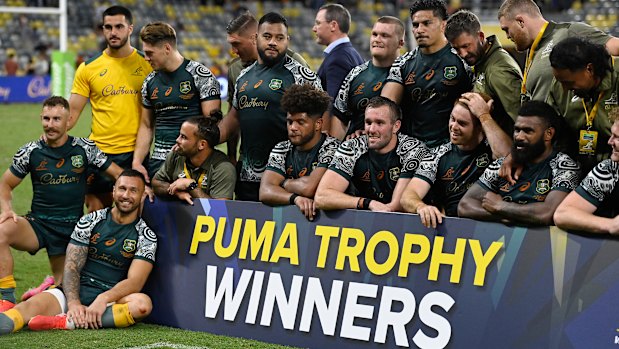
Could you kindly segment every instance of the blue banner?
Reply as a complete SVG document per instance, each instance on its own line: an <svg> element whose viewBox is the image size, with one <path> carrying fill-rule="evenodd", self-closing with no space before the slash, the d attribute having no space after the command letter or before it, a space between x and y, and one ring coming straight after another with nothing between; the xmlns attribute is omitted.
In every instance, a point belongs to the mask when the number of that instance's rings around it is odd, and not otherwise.
<svg viewBox="0 0 619 349"><path fill-rule="evenodd" d="M17 77L9 76L2 76L0 79L0 103L30 103L41 102L50 96L50 76L21 76Z"/></svg>
<svg viewBox="0 0 619 349"><path fill-rule="evenodd" d="M569 234L555 227L529 229L455 218L446 218L437 230L422 227L417 215L349 210L321 213L313 222L308 222L295 206L271 207L256 203L214 200L196 200L194 206L171 201L145 205L144 218L159 238L156 266L146 288L153 300L154 310L148 321L168 326L310 348L388 348L401 347L424 348L614 348L619 341L619 240Z"/></svg>

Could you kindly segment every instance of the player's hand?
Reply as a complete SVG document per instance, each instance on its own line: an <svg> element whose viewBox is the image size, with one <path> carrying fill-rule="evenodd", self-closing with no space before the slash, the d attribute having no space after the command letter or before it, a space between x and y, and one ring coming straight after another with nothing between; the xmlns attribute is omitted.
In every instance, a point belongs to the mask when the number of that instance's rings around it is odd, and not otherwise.
<svg viewBox="0 0 619 349"><path fill-rule="evenodd" d="M145 200L147 196L149 200L152 204L154 202L155 196L154 192L151 187L147 185L146 187L145 185L145 191L143 200Z"/></svg>
<svg viewBox="0 0 619 349"><path fill-rule="evenodd" d="M428 228L432 228L436 229L437 225L442 223L442 217L444 216L438 208L434 206L424 204L423 206L417 208L417 212L420 216L421 222L424 226Z"/></svg>
<svg viewBox="0 0 619 349"><path fill-rule="evenodd" d="M489 100L487 103L478 93L471 92L467 92L460 97L459 101L467 105L472 114L476 117L478 117L483 114L490 114L491 109L492 111L493 100Z"/></svg>
<svg viewBox="0 0 619 349"><path fill-rule="evenodd" d="M168 189L168 193L171 195L176 195L176 193L182 191L186 191L188 187L194 180L189 178L180 178L171 183Z"/></svg>
<svg viewBox="0 0 619 349"><path fill-rule="evenodd" d="M294 201L295 204L305 216L309 221L312 221L316 215L316 209L315 205L314 200L311 199L306 197L301 196L297 196Z"/></svg>
<svg viewBox="0 0 619 349"><path fill-rule="evenodd" d="M365 134L366 133L365 130L361 129L362 130L357 130L353 133L349 135L345 138L347 140L359 137Z"/></svg>
<svg viewBox="0 0 619 349"><path fill-rule="evenodd" d="M483 208L490 213L495 213L500 212L505 203L500 195L492 192L487 192L482 199L482 208Z"/></svg>
<svg viewBox="0 0 619 349"><path fill-rule="evenodd" d="M372 200L369 205L369 210L370 210L374 212L393 212L394 210L389 204L385 204L381 202L376 200Z"/></svg>
<svg viewBox="0 0 619 349"><path fill-rule="evenodd" d="M510 183L510 185L515 185L521 174L523 170L523 165L515 163L512 157L509 153L505 158L499 170L499 176L504 179Z"/></svg>
<svg viewBox="0 0 619 349"><path fill-rule="evenodd" d="M194 204L191 196L188 192L184 191L179 191L174 194L177 198L188 203L189 205L193 205Z"/></svg>
<svg viewBox="0 0 619 349"><path fill-rule="evenodd" d="M95 329L102 327L102 316L106 309L107 305L105 301L100 299L97 297L86 309L85 317L89 327Z"/></svg>
<svg viewBox="0 0 619 349"><path fill-rule="evenodd" d="M141 164L133 165L132 167L133 169L138 171L144 175L146 182L146 183L150 184L150 178L148 174L148 172L144 166L140 163Z"/></svg>
<svg viewBox="0 0 619 349"><path fill-rule="evenodd" d="M7 210L9 211L2 212L0 215L0 223L2 223L12 218L13 222L17 223L18 217L18 215L12 210Z"/></svg>
<svg viewBox="0 0 619 349"><path fill-rule="evenodd" d="M76 328L84 328L84 329L88 328L88 323L86 319L86 311L87 307L81 304L73 304L69 303L68 306L67 317L73 321Z"/></svg>

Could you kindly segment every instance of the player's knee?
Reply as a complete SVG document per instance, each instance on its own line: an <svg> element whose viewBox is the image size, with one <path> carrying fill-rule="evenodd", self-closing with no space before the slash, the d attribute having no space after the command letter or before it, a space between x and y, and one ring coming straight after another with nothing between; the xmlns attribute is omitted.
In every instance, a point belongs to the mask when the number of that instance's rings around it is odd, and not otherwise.
<svg viewBox="0 0 619 349"><path fill-rule="evenodd" d="M130 308L132 311L132 316L136 319L140 319L144 318L150 314L152 310L152 302L149 296L145 294L141 293L135 295L131 301L132 305Z"/></svg>

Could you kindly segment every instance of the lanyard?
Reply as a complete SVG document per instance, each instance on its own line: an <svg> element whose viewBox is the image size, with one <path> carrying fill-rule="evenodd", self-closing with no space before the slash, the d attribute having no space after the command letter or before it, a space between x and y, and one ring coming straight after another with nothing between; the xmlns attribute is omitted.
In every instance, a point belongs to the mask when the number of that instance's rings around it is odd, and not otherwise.
<svg viewBox="0 0 619 349"><path fill-rule="evenodd" d="M526 60L522 83L521 86L521 93L526 95L526 83L529 71L531 67L535 51L540 42L545 31L548 25L548 22L546 22L538 34L529 50L529 53Z"/></svg>
<svg viewBox="0 0 619 349"><path fill-rule="evenodd" d="M587 129L590 129L592 126L598 109L599 103L603 97L604 93L602 90L599 94L598 98L590 112L588 112L586 104L583 98L581 100L585 112Z"/></svg>
<svg viewBox="0 0 619 349"><path fill-rule="evenodd" d="M184 167L184 171L186 178L192 179L191 175L186 165L186 162L183 163ZM203 172L199 177L197 181L196 181L199 186L201 187L205 176L205 172Z"/></svg>

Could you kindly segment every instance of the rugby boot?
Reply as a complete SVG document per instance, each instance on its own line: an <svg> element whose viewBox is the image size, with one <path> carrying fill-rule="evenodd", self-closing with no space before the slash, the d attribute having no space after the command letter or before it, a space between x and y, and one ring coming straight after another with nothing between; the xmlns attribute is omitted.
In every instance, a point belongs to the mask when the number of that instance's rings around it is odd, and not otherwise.
<svg viewBox="0 0 619 349"><path fill-rule="evenodd" d="M9 301L5 300L0 300L0 313L4 312L13 308L14 306L15 308L15 304Z"/></svg>
<svg viewBox="0 0 619 349"><path fill-rule="evenodd" d="M39 315L35 316L28 322L28 326L30 330L36 331L51 330L55 329L58 330L72 330L76 328L72 320L68 319L66 314L61 314L54 316L47 316Z"/></svg>
<svg viewBox="0 0 619 349"><path fill-rule="evenodd" d="M21 297L21 301L25 301L33 296L42 292L47 289L51 286L55 284L55 280L53 276L47 276L39 286L35 288L32 288L25 292Z"/></svg>

